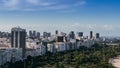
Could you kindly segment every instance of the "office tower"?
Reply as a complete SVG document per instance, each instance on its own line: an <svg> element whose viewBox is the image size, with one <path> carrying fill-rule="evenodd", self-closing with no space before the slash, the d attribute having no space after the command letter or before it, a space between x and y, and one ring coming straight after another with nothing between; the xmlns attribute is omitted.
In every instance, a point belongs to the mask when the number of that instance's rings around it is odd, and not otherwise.
<svg viewBox="0 0 120 68"><path fill-rule="evenodd" d="M37 38L40 38L40 32L37 32Z"/></svg>
<svg viewBox="0 0 120 68"><path fill-rule="evenodd" d="M36 31L34 29L33 33L33 37L36 37Z"/></svg>
<svg viewBox="0 0 120 68"><path fill-rule="evenodd" d="M57 36L57 42L64 42L64 37L62 36Z"/></svg>
<svg viewBox="0 0 120 68"><path fill-rule="evenodd" d="M5 37L8 38L9 38L9 34L10 33L6 32Z"/></svg>
<svg viewBox="0 0 120 68"><path fill-rule="evenodd" d="M100 38L100 37L99 33L96 33L96 39L99 38Z"/></svg>
<svg viewBox="0 0 120 68"><path fill-rule="evenodd" d="M43 32L43 38L46 38L51 37L51 33Z"/></svg>
<svg viewBox="0 0 120 68"><path fill-rule="evenodd" d="M83 36L83 32L78 32L78 36L81 37Z"/></svg>
<svg viewBox="0 0 120 68"><path fill-rule="evenodd" d="M2 36L2 32L0 30L0 39Z"/></svg>
<svg viewBox="0 0 120 68"><path fill-rule="evenodd" d="M43 32L43 38L46 38L47 36L47 32Z"/></svg>
<svg viewBox="0 0 120 68"><path fill-rule="evenodd" d="M8 38L12 37L11 36L11 33L8 33Z"/></svg>
<svg viewBox="0 0 120 68"><path fill-rule="evenodd" d="M19 27L14 27L16 28L12 28L11 33L11 47L16 48L22 48L22 52L23 58L25 57L25 53L26 41L26 30Z"/></svg>
<svg viewBox="0 0 120 68"><path fill-rule="evenodd" d="M57 31L56 29L55 34L58 34L58 30Z"/></svg>
<svg viewBox="0 0 120 68"><path fill-rule="evenodd" d="M70 39L75 39L75 36L74 31L71 31L69 35L70 37Z"/></svg>
<svg viewBox="0 0 120 68"><path fill-rule="evenodd" d="M51 33L47 33L47 37L51 37Z"/></svg>
<svg viewBox="0 0 120 68"><path fill-rule="evenodd" d="M7 32L2 32L2 37L7 37Z"/></svg>
<svg viewBox="0 0 120 68"><path fill-rule="evenodd" d="M48 50L47 46L48 42L49 41L44 40L43 42L42 40L42 45L46 46L45 47L45 52L49 51Z"/></svg>
<svg viewBox="0 0 120 68"><path fill-rule="evenodd" d="M90 31L90 39L94 38L93 37L93 31Z"/></svg>
<svg viewBox="0 0 120 68"><path fill-rule="evenodd" d="M32 37L32 31L29 31L29 37Z"/></svg>

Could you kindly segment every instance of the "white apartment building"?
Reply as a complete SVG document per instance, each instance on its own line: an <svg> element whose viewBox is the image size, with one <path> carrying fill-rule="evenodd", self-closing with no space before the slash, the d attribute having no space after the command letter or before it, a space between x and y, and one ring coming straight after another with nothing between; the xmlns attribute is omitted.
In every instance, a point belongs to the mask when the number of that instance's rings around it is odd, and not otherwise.
<svg viewBox="0 0 120 68"><path fill-rule="evenodd" d="M35 56L44 55L46 52L46 47L44 45L38 44L40 45L34 45L34 47L32 48L27 48L26 51L26 57L29 56Z"/></svg>
<svg viewBox="0 0 120 68"><path fill-rule="evenodd" d="M55 48L54 44L47 44L48 51L52 53L56 52L55 51Z"/></svg>
<svg viewBox="0 0 120 68"><path fill-rule="evenodd" d="M55 42L55 47L57 52L61 52L66 50L66 44L63 42L57 42L56 44Z"/></svg>
<svg viewBox="0 0 120 68"><path fill-rule="evenodd" d="M21 48L17 49L19 48L11 48L7 49L1 49L0 52L0 65L2 65L3 64L11 61L14 62L21 60L22 60L22 49Z"/></svg>

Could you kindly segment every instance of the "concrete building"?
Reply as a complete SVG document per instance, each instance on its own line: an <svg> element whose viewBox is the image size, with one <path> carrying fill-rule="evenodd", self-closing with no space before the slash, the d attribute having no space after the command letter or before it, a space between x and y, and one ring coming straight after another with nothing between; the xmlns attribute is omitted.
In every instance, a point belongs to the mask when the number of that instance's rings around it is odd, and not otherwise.
<svg viewBox="0 0 120 68"><path fill-rule="evenodd" d="M83 32L78 32L78 37L83 37Z"/></svg>
<svg viewBox="0 0 120 68"><path fill-rule="evenodd" d="M94 38L93 37L93 31L90 31L90 39Z"/></svg>
<svg viewBox="0 0 120 68"><path fill-rule="evenodd" d="M70 39L75 39L75 35L74 31L71 31L69 35Z"/></svg>
<svg viewBox="0 0 120 68"><path fill-rule="evenodd" d="M14 62L18 61L23 60L22 55L22 48L9 48L5 49L0 49L0 65L2 65L8 62Z"/></svg>
<svg viewBox="0 0 120 68"><path fill-rule="evenodd" d="M37 33L34 29L33 34L33 38L35 38L37 34Z"/></svg>
<svg viewBox="0 0 120 68"><path fill-rule="evenodd" d="M37 36L35 37L40 38L40 32L37 32Z"/></svg>
<svg viewBox="0 0 120 68"><path fill-rule="evenodd" d="M56 52L55 51L55 45L53 44L47 44L48 51L52 53Z"/></svg>
<svg viewBox="0 0 120 68"><path fill-rule="evenodd" d="M77 49L76 43L76 39L70 39L70 49L73 50Z"/></svg>
<svg viewBox="0 0 120 68"><path fill-rule="evenodd" d="M100 38L100 34L98 33L96 33L95 38L98 39Z"/></svg>
<svg viewBox="0 0 120 68"><path fill-rule="evenodd" d="M29 37L32 37L33 35L31 29L29 32Z"/></svg>
<svg viewBox="0 0 120 68"><path fill-rule="evenodd" d="M56 30L55 33L56 36L58 34L58 30Z"/></svg>
<svg viewBox="0 0 120 68"><path fill-rule="evenodd" d="M22 48L22 49L23 55L22 53L24 59L25 54L26 42L26 30L19 27L14 27L16 28L12 28L11 33L12 37L11 35L11 47L14 48Z"/></svg>
<svg viewBox="0 0 120 68"><path fill-rule="evenodd" d="M63 42L57 42L56 44L55 42L55 47L57 52L61 52L66 51L66 44Z"/></svg>

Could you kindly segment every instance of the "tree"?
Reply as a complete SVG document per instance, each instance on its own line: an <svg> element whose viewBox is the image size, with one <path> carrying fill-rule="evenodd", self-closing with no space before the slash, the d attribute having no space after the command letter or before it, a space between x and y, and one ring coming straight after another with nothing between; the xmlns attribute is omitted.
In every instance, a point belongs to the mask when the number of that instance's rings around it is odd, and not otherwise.
<svg viewBox="0 0 120 68"><path fill-rule="evenodd" d="M65 68L63 64L61 62L60 67L61 68Z"/></svg>
<svg viewBox="0 0 120 68"><path fill-rule="evenodd" d="M55 63L54 68L59 68L59 67L58 63Z"/></svg>

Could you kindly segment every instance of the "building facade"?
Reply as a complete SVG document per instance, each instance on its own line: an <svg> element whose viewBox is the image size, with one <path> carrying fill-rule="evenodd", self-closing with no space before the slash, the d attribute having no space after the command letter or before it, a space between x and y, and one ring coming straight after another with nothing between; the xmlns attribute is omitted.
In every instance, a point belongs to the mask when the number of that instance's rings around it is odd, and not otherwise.
<svg viewBox="0 0 120 68"><path fill-rule="evenodd" d="M14 48L22 48L23 56L24 58L25 54L26 42L26 30L19 27L14 27L16 28L12 28L11 33L11 47Z"/></svg>

